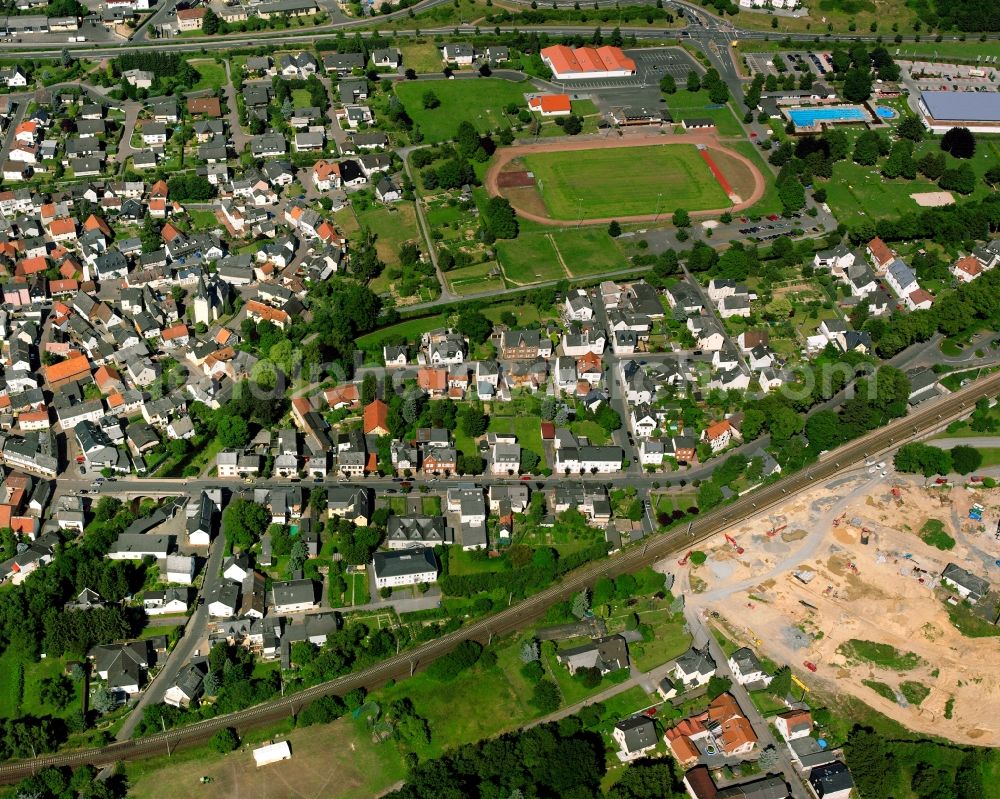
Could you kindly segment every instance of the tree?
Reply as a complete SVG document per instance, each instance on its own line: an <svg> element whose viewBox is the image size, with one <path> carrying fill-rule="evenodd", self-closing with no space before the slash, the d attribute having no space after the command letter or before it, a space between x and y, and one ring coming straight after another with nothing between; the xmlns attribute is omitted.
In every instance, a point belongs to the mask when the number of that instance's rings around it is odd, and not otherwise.
<svg viewBox="0 0 1000 799"><path fill-rule="evenodd" d="M867 101L871 97L872 83L871 73L865 69L854 68L848 71L845 78L843 89L843 95L848 101L858 103Z"/></svg>
<svg viewBox="0 0 1000 799"><path fill-rule="evenodd" d="M42 704L51 705L60 710L65 709L73 699L75 692L72 682L65 675L59 675L42 679L39 685L39 697Z"/></svg>
<svg viewBox="0 0 1000 799"><path fill-rule="evenodd" d="M707 684L706 691L709 700L713 700L729 690L732 686L732 681L727 677L717 675L713 675Z"/></svg>
<svg viewBox="0 0 1000 799"><path fill-rule="evenodd" d="M360 402L363 407L373 402L377 397L377 393L378 383L376 375L371 372L367 372L362 381L362 385L360 395Z"/></svg>
<svg viewBox="0 0 1000 799"><path fill-rule="evenodd" d="M92 695L90 703L92 707L100 713L107 713L115 707L116 703L115 699L103 684L97 687Z"/></svg>
<svg viewBox="0 0 1000 799"><path fill-rule="evenodd" d="M460 333L466 336L474 343L481 344L488 339L492 331L492 324L488 318L477 309L469 309L462 312L458 318L456 328Z"/></svg>
<svg viewBox="0 0 1000 799"><path fill-rule="evenodd" d="M791 689L791 669L787 666L783 666L777 670L769 687L770 692L777 697L782 699L790 693Z"/></svg>
<svg viewBox="0 0 1000 799"><path fill-rule="evenodd" d="M476 404L470 404L461 408L456 415L460 430L468 436L472 438L476 438L484 434L488 428L489 419L483 411L481 406Z"/></svg>
<svg viewBox="0 0 1000 799"><path fill-rule="evenodd" d="M852 774L858 794L869 799L886 799L892 795L892 788L896 783L897 763L884 736L868 728L855 727L849 735L844 749L848 766Z"/></svg>
<svg viewBox="0 0 1000 799"><path fill-rule="evenodd" d="M899 471L909 473L920 473L927 477L937 474L947 474L951 469L951 452L917 442L902 445L897 451L894 457L894 466Z"/></svg>
<svg viewBox="0 0 1000 799"><path fill-rule="evenodd" d="M921 142L925 134L925 129L923 124L918 117L912 114L907 114L900 122L897 127L897 133L900 137L915 142Z"/></svg>
<svg viewBox="0 0 1000 799"><path fill-rule="evenodd" d="M219 419L216 428L216 436L225 449L243 449L249 440L249 428L246 420L240 416L226 415Z"/></svg>
<svg viewBox="0 0 1000 799"><path fill-rule="evenodd" d="M535 684L532 693L531 702L541 714L545 715L553 712L559 708L561 700L560 692L557 685L552 681L548 679L543 679Z"/></svg>
<svg viewBox="0 0 1000 799"><path fill-rule="evenodd" d="M471 122L464 120L458 124L456 135L456 142L458 146L459 153L465 158L472 158L481 145L480 135Z"/></svg>
<svg viewBox="0 0 1000 799"><path fill-rule="evenodd" d="M932 180L937 180L942 176L947 167L946 159L943 153L937 152L928 152L918 160L918 168L921 174Z"/></svg>
<svg viewBox="0 0 1000 799"><path fill-rule="evenodd" d="M700 91L701 87L701 80L698 73L692 69L687 75L686 84L686 91L693 93Z"/></svg>
<svg viewBox="0 0 1000 799"><path fill-rule="evenodd" d="M677 86L676 81L672 75L666 74L660 81L660 89L662 93L670 95L677 93Z"/></svg>
<svg viewBox="0 0 1000 799"><path fill-rule="evenodd" d="M523 663L528 663L538 661L540 657L540 649L538 641L533 638L523 642L520 651L520 657Z"/></svg>
<svg viewBox="0 0 1000 799"><path fill-rule="evenodd" d="M573 136L577 135L582 131L583 127L582 119L579 116L572 114L563 119L563 129L566 134Z"/></svg>
<svg viewBox="0 0 1000 799"><path fill-rule="evenodd" d="M492 197L486 203L483 210L483 220L487 229L495 239L512 239L518 237L519 227L515 211L506 198L500 197Z"/></svg>
<svg viewBox="0 0 1000 799"><path fill-rule="evenodd" d="M964 445L958 445L951 449L952 469L959 474L968 474L977 470L982 465L983 459L982 455L978 449Z"/></svg>
<svg viewBox="0 0 1000 799"><path fill-rule="evenodd" d="M822 410L814 413L806 420L805 432L811 448L818 452L832 449L842 441L842 432L840 428L840 421L836 413L831 410Z"/></svg>
<svg viewBox="0 0 1000 799"><path fill-rule="evenodd" d="M587 590L584 590L574 595L571 612L577 619L582 619L587 615L590 610L590 601Z"/></svg>
<svg viewBox="0 0 1000 799"><path fill-rule="evenodd" d="M940 146L943 151L950 154L955 158L964 159L970 158L974 155L976 147L976 138L968 128L962 127L955 127L948 130L941 139Z"/></svg>
<svg viewBox="0 0 1000 799"><path fill-rule="evenodd" d="M719 505L723 500L723 495L720 487L713 481L705 481L699 486L698 493L698 507L703 511L707 511Z"/></svg>
<svg viewBox="0 0 1000 799"><path fill-rule="evenodd" d="M239 745L239 738L236 731L233 727L226 727L217 731L210 740L211 745L218 753L225 754L234 751Z"/></svg>
<svg viewBox="0 0 1000 799"><path fill-rule="evenodd" d="M213 35L218 32L220 23L220 17L210 8L206 8L206 12L203 18L202 27L202 32L206 35Z"/></svg>
<svg viewBox="0 0 1000 799"><path fill-rule="evenodd" d="M620 224L617 220L612 220L609 224L608 229L608 233L612 238L616 238L620 236L622 232Z"/></svg>
<svg viewBox="0 0 1000 799"><path fill-rule="evenodd" d="M441 103L436 94L431 89L424 92L422 99L422 104L425 109L433 109L439 107Z"/></svg>
<svg viewBox="0 0 1000 799"><path fill-rule="evenodd" d="M691 219L689 213L683 209L677 209L673 214L672 219L672 223L675 227L682 228L690 227L691 223Z"/></svg>
<svg viewBox="0 0 1000 799"><path fill-rule="evenodd" d="M238 498L230 502L226 507L223 513L222 524L226 539L234 549L246 550L250 548L259 538L267 528L271 517L269 512L264 506L242 498Z"/></svg>
<svg viewBox="0 0 1000 799"><path fill-rule="evenodd" d="M63 67L67 69L72 66L74 60L72 55L67 48L63 48L61 55L61 63Z"/></svg>

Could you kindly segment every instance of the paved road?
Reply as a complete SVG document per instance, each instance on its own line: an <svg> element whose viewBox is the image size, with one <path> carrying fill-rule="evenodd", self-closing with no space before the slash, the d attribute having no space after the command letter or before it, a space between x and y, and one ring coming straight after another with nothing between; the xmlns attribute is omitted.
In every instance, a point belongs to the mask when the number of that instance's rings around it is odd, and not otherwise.
<svg viewBox="0 0 1000 799"><path fill-rule="evenodd" d="M787 746L782 742L776 739L769 726L752 701L747 690L736 681L728 665L728 659L723 649L704 624L700 614L691 608L685 608L685 615L696 646L700 647L707 643L709 651L717 666L717 675L731 679L732 683L730 692L739 704L745 716L750 722L758 736L758 751L772 745L778 755L776 763L786 782L791 788L791 796L795 799L810 799L811 795L806 790L791 760Z"/></svg>
<svg viewBox="0 0 1000 799"><path fill-rule="evenodd" d="M1000 448L1000 436L972 436L968 437L929 440L926 443L937 448L947 450L959 445L980 448Z"/></svg>
<svg viewBox="0 0 1000 799"><path fill-rule="evenodd" d="M471 622L457 631L357 672L237 713L223 715L171 731L93 749L49 755L27 761L0 763L0 782L15 782L46 766L76 766L87 763L99 765L163 753L168 747L205 741L217 730L230 725L242 730L294 715L311 701L324 695L339 695L358 687L375 688L390 679L401 679L451 650L462 640L492 641L494 636L522 628L540 618L553 604L567 599L602 576L623 574L685 550L713 535L784 504L792 496L849 469L867 457L884 454L909 441L925 436L970 411L981 396L992 397L1000 390L1000 374L992 374L955 393L917 407L912 413L829 453L819 463L698 517L690 526L648 537L642 544L582 568L547 589L489 617Z"/></svg>
<svg viewBox="0 0 1000 799"><path fill-rule="evenodd" d="M156 676L142 694L140 699L123 724L116 737L117 741L126 741L131 738L142 717L144 707L161 702L166 691L170 687L181 670L191 660L195 649L207 636L209 617L207 604L198 604L188 620L182 636L174 648L168 655ZM225 548L224 535L221 530L213 542L204 572L205 576L201 596L210 596L224 581L220 572Z"/></svg>

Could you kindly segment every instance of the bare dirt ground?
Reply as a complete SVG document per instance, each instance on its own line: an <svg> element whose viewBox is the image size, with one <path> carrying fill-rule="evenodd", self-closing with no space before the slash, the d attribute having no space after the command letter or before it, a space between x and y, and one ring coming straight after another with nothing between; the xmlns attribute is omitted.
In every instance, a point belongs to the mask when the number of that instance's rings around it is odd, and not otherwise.
<svg viewBox="0 0 1000 799"><path fill-rule="evenodd" d="M555 220L533 207L522 207L516 202L525 196L515 195L498 187L498 175L507 170L510 162L532 153L571 151L605 148L618 148L677 143L703 145L711 150L713 157L719 156L719 167L727 170L727 176L736 191L745 199L729 208L691 212L690 216L697 218L715 216L725 211L740 212L752 206L762 198L766 189L764 177L754 163L740 153L726 148L714 133L662 134L649 130L634 130L624 137L611 139L601 134L554 139L544 143L518 144L498 150L484 180L484 184L491 196L505 195L521 216L546 225L567 227L580 225L578 220ZM661 213L618 217L619 222L642 222L659 220ZM585 225L607 225L612 218L584 219Z"/></svg>
<svg viewBox="0 0 1000 799"><path fill-rule="evenodd" d="M708 560L703 566L681 568L681 584L693 588L687 599L692 607L721 614L722 622L735 639L792 668L807 684L819 681L833 691L849 693L910 728L964 743L1000 745L1000 664L997 657L999 638L966 638L950 622L943 599L950 593L939 587L938 575L952 561L989 580L1000 548L993 535L1000 512L1000 490L968 490L964 487L924 488L922 478L871 476L863 469L802 495L779 511L729 531L746 552L739 556L724 539L707 548ZM848 659L837 650L849 638L877 642L920 655L922 664L902 672ZM945 552L925 544L917 534L930 517L944 522L944 531L956 540L955 548ZM919 705L908 704L898 690L902 682L920 683L931 691ZM861 681L881 682L896 692L896 701L882 697ZM975 501L986 506L983 523L968 521L968 511ZM801 582L793 572L814 572L808 583ZM869 545L860 544L862 528L869 528ZM815 675L803 667L806 660L817 666ZM766 531L786 525L771 538Z"/></svg>

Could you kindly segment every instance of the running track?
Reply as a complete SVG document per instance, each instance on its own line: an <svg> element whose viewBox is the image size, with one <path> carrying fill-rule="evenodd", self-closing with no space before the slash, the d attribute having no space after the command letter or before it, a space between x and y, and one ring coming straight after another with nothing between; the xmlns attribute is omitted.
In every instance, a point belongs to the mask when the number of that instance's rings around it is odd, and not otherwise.
<svg viewBox="0 0 1000 799"><path fill-rule="evenodd" d="M739 203L725 208L690 212L690 217L711 217L727 211L736 212L745 210L756 203L763 197L766 186L764 178L759 169L745 156L721 144L716 135L709 133L695 133L662 135L657 133L635 133L622 137L608 138L603 135L587 137L575 137L571 140L563 138L540 144L518 145L498 149L485 178L485 185L491 197L500 195L497 178L502 169L511 161L523 156L537 153L648 146L671 143L701 145L710 150L715 150L742 163L753 175L754 187L750 196ZM665 213L601 218L589 218L582 220L554 220L549 217L524 210L511 202L518 215L545 225L568 227L581 225L606 225L614 219L622 223L645 222L660 220L668 217ZM712 171L719 177L716 166Z"/></svg>

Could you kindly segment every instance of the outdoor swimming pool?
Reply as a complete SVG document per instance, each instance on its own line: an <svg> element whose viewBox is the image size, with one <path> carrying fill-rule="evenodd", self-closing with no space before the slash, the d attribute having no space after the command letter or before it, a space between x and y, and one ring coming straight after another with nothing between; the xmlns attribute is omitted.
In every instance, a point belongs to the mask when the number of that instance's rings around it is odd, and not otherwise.
<svg viewBox="0 0 1000 799"><path fill-rule="evenodd" d="M857 106L841 106L837 107L797 108L787 110L789 117L797 127L806 128L814 127L820 123L866 122L868 118L863 109Z"/></svg>
<svg viewBox="0 0 1000 799"><path fill-rule="evenodd" d="M897 112L893 108L885 106L877 106L875 109L878 116L882 119L893 119L898 116Z"/></svg>

